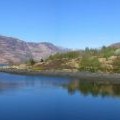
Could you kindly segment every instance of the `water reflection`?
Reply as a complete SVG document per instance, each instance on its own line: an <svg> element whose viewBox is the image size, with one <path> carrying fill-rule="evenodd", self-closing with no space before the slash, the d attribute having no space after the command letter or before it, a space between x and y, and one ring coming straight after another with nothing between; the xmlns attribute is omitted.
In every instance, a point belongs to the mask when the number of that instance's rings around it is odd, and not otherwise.
<svg viewBox="0 0 120 120"><path fill-rule="evenodd" d="M43 88L47 88L45 89L52 87L50 88L57 87L55 88L59 87L63 87L63 85L67 85L66 86L69 84L70 80L66 78L53 77L37 76L24 76L9 74L4 74L0 73L0 93L6 91L13 91L11 90L15 91L20 89L29 88L36 88L40 89Z"/></svg>
<svg viewBox="0 0 120 120"><path fill-rule="evenodd" d="M21 85L17 83L7 82L0 82L0 92L3 92L7 90L11 90L19 88Z"/></svg>
<svg viewBox="0 0 120 120"><path fill-rule="evenodd" d="M40 89L44 87L45 88L51 87L52 88L57 88L59 87L63 89L67 89L69 94L71 95L77 92L81 92L79 93L86 96L90 95L95 96L99 96L106 97L104 96L120 97L120 83L114 84L106 80L102 81L92 80L83 80L73 79L75 80L68 78L53 77L35 76L22 76L16 75L0 74L0 92L7 91L12 91L10 90L16 91L16 90L25 88L32 87L30 88L36 87Z"/></svg>
<svg viewBox="0 0 120 120"><path fill-rule="evenodd" d="M67 91L71 94L75 94L74 93L79 91L80 93L86 96L89 95L96 96L100 96L104 97L107 96L120 97L120 84L115 84L108 81L107 82L101 81L95 81L79 80L74 80L71 82L66 86L63 86L69 90Z"/></svg>

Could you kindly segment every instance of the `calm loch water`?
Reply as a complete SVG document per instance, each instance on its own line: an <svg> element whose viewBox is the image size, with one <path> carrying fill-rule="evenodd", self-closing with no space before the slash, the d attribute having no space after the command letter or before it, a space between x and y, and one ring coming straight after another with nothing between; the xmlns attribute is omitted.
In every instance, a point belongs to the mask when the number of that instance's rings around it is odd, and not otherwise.
<svg viewBox="0 0 120 120"><path fill-rule="evenodd" d="M0 120L120 120L120 86L118 83L117 85L108 83L106 84L101 83L97 82L98 83L92 82L88 82L84 80L80 80L67 78L54 77L36 76L24 76L1 73L0 74Z"/></svg>

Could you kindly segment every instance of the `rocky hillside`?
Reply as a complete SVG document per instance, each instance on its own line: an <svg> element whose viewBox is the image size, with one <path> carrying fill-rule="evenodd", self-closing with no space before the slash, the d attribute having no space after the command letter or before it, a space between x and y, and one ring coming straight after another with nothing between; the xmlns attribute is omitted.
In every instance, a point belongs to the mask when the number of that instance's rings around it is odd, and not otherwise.
<svg viewBox="0 0 120 120"><path fill-rule="evenodd" d="M0 36L0 64L13 63L19 63L24 62L30 59L30 58L34 58L34 59L39 61L41 58L45 58L49 56L50 55L54 54L58 52L62 52L66 49L62 49L50 43L31 43L20 40L16 38L8 37L4 36Z"/></svg>

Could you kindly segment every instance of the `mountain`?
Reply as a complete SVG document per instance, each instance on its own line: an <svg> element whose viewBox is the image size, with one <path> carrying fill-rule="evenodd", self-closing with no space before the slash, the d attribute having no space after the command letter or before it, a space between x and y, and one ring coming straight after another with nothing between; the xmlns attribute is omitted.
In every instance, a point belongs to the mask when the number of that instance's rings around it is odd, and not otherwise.
<svg viewBox="0 0 120 120"><path fill-rule="evenodd" d="M32 58L33 58L38 61L42 58L43 58L43 59L48 57L49 56L58 52L63 52L67 50L62 48L61 48L54 45L50 43L45 42L41 43L26 42L18 39L17 38L2 36L0 36L0 64L18 63L24 62Z"/></svg>
<svg viewBox="0 0 120 120"><path fill-rule="evenodd" d="M120 43L117 43L110 45L110 47L115 48L120 48Z"/></svg>

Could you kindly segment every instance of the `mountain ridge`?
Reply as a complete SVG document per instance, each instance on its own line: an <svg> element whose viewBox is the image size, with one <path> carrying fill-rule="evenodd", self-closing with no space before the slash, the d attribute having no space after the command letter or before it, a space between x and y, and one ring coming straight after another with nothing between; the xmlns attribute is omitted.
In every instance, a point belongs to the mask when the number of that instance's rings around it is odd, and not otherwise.
<svg viewBox="0 0 120 120"><path fill-rule="evenodd" d="M52 55L58 52L63 52L67 50L68 49L63 49L59 47L54 45L54 44L46 42L35 43L33 42L26 42L17 38L4 36L0 35L0 64L18 63L19 63L27 61L32 58L36 60L37 61L41 60L39 59L44 59L51 55Z"/></svg>
<svg viewBox="0 0 120 120"><path fill-rule="evenodd" d="M115 48L120 48L120 42L112 44L109 46Z"/></svg>

